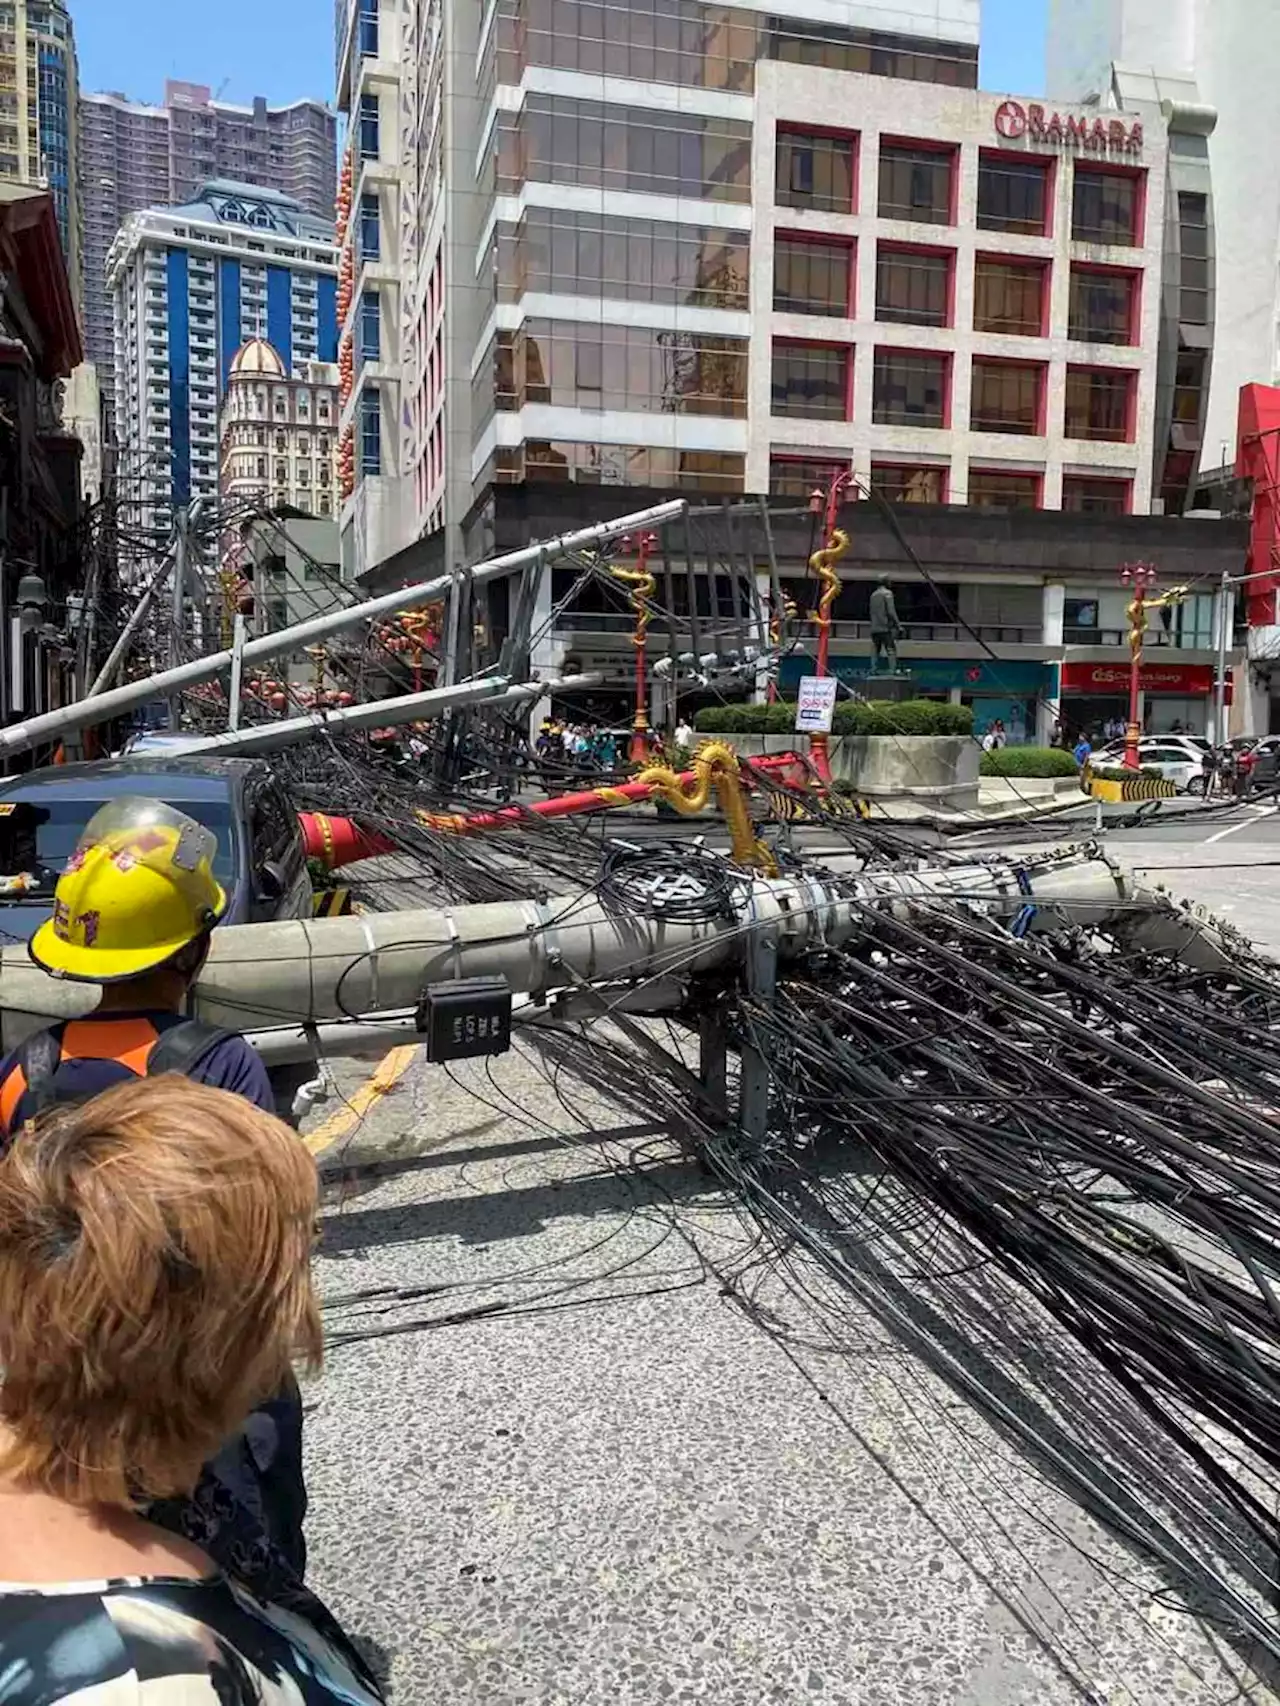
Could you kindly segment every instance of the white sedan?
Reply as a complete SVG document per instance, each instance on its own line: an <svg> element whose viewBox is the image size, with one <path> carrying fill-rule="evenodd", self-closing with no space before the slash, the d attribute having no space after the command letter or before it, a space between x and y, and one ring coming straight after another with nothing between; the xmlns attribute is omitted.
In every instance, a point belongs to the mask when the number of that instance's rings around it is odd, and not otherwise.
<svg viewBox="0 0 1280 1706"><path fill-rule="evenodd" d="M1157 770L1167 780L1172 780L1181 793L1202 794L1205 784L1202 745L1192 738L1175 736L1166 738L1147 736L1140 741L1138 749L1139 763L1143 768ZM1113 743L1096 756L1095 760L1111 765L1123 764L1124 742Z"/></svg>

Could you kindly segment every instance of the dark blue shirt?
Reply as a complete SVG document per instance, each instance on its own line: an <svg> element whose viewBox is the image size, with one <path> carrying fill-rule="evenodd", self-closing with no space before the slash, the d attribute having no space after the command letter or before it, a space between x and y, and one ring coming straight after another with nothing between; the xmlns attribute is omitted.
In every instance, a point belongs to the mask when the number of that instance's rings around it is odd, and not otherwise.
<svg viewBox="0 0 1280 1706"><path fill-rule="evenodd" d="M103 1015L68 1021L50 1029L60 1046L60 1059L53 1078L56 1101L80 1102L134 1077L146 1077L151 1054L163 1035L186 1021L172 1012L149 1011ZM230 1036L214 1042L185 1072L192 1080L237 1094L270 1113L277 1111L266 1069L257 1054L242 1037ZM35 1098L29 1094L18 1050L0 1062L0 1132L11 1137L35 1112Z"/></svg>

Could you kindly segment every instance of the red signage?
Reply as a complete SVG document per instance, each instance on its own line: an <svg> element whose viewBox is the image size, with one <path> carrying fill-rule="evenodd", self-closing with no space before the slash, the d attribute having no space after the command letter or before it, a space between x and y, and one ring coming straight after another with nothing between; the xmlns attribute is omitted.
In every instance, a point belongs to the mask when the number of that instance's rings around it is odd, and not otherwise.
<svg viewBox="0 0 1280 1706"><path fill-rule="evenodd" d="M1140 673L1140 685L1143 692L1193 696L1210 696L1214 688L1214 668L1210 665L1143 663ZM1113 696L1127 694L1130 682L1130 666L1124 663L1108 664L1069 662L1063 664L1061 672L1061 692Z"/></svg>
<svg viewBox="0 0 1280 1706"><path fill-rule="evenodd" d="M1115 152L1132 154L1143 150L1144 130L1141 121L1130 122L1118 117L1062 115L1055 111L1049 112L1041 105L1009 99L1002 102L995 112L994 123L998 136L1012 142L1024 138L1042 145L1076 146L1092 152L1105 154Z"/></svg>

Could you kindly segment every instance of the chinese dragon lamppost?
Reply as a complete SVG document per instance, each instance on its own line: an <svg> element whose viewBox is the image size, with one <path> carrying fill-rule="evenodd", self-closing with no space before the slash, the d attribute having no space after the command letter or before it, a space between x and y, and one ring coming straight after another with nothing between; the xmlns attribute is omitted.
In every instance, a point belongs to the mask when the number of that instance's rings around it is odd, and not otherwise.
<svg viewBox="0 0 1280 1706"><path fill-rule="evenodd" d="M795 619L797 612L795 601L784 593L780 598L771 597L769 605L769 624L768 629L771 653L780 654L786 624ZM778 695L777 677L780 658L776 656L771 659L766 701L771 704L777 701Z"/></svg>
<svg viewBox="0 0 1280 1706"><path fill-rule="evenodd" d="M386 650L393 654L411 654L415 693L423 690L423 655L438 651L443 617L443 606L437 603L428 606L424 609L399 612L378 632L378 638Z"/></svg>
<svg viewBox="0 0 1280 1706"><path fill-rule="evenodd" d="M650 748L650 730L647 715L646 680L647 658L647 632L651 617L650 604L656 590L656 577L647 569L648 559L657 542L656 534L646 533L639 539L636 566L632 568L611 567L609 571L612 577L630 586L629 601L636 612L636 623L632 638L636 662L636 704L628 759L634 764L644 764L648 760ZM631 541L623 539L623 548L628 549Z"/></svg>
<svg viewBox="0 0 1280 1706"><path fill-rule="evenodd" d="M1148 625L1147 615L1150 610L1168 608L1181 604L1186 598L1188 589L1184 586L1174 588L1162 595L1152 595L1159 571L1152 563L1123 564L1119 572L1122 585L1133 590L1134 596L1126 612L1130 624L1129 647L1131 651L1128 719L1125 738L1124 767L1135 770L1140 769L1139 746L1141 735L1140 703L1142 659Z"/></svg>
<svg viewBox="0 0 1280 1706"><path fill-rule="evenodd" d="M841 498L853 481L852 471L845 470L835 474L825 497L825 545L811 555L809 567L821 583L821 593L813 619L819 636L815 675L821 679L828 674L829 652L833 609L841 588L841 579L834 565L849 550L849 535L835 526ZM831 781L829 738L826 733L814 733L809 736L812 759L821 780L828 785ZM815 491L810 500L811 513L822 506L822 493Z"/></svg>

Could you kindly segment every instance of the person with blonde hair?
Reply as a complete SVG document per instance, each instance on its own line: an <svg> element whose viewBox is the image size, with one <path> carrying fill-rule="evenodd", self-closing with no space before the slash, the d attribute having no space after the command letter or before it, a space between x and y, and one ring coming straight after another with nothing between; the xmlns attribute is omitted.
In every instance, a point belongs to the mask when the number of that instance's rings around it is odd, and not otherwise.
<svg viewBox="0 0 1280 1706"><path fill-rule="evenodd" d="M208 955L213 927L226 910L227 896L214 872L219 846L214 832L162 800L121 795L93 813L56 885L53 913L28 943L29 955L50 976L100 987L99 1003L88 1017L68 1019L30 1035L0 1063L0 1150L32 1121L53 1108L85 1102L115 1085L173 1073L238 1095L269 1112L276 1107L266 1069L244 1038L187 1016L192 990ZM302 1581L306 1569L303 1416L296 1384L291 1376L257 1408L238 1437L226 1443L194 1500L169 1508L168 1517L196 1542L259 1583L273 1584L286 1570Z"/></svg>
<svg viewBox="0 0 1280 1706"><path fill-rule="evenodd" d="M0 1697L7 1706L83 1702L85 1706L367 1706L382 1699L364 1661L320 1602L296 1583L277 1599L216 1565L199 1547L148 1520L155 1502L190 1498L207 1463L262 1399L278 1390L295 1361L319 1368L322 1330L309 1270L318 1198L314 1163L287 1126L234 1094L166 1075L113 1088L82 1105L51 1110L0 1161Z"/></svg>

